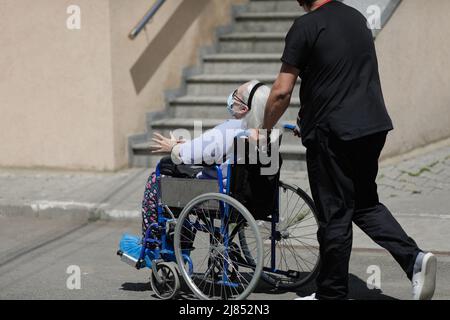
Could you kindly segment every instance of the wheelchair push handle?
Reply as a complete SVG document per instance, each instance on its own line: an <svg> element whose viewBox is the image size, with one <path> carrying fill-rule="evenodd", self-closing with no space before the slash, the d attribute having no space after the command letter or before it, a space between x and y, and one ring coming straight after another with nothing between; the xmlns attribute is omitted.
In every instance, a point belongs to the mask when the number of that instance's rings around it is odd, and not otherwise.
<svg viewBox="0 0 450 320"><path fill-rule="evenodd" d="M284 124L284 129L294 131L296 129L296 125L290 124Z"/></svg>
<svg viewBox="0 0 450 320"><path fill-rule="evenodd" d="M300 137L299 135L300 133L300 127L299 129L298 125L290 124L284 124L283 127L286 130L292 131L292 132Z"/></svg>
<svg viewBox="0 0 450 320"><path fill-rule="evenodd" d="M286 130L293 131L293 133L296 129L299 133L300 132L300 128L296 125L292 124L284 124L283 127ZM251 133L249 129L247 129L242 132L241 132L235 137L239 138L243 138L245 139L249 138L249 137Z"/></svg>

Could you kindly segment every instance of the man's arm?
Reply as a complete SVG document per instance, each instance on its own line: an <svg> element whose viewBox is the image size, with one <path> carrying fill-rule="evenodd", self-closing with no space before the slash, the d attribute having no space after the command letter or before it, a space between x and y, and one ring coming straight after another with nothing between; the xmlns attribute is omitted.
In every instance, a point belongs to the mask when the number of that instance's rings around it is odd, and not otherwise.
<svg viewBox="0 0 450 320"><path fill-rule="evenodd" d="M279 74L273 86L266 105L265 113L264 118L263 129L271 130L276 124L285 112L289 106L293 90L299 75L299 71L296 67L283 63Z"/></svg>

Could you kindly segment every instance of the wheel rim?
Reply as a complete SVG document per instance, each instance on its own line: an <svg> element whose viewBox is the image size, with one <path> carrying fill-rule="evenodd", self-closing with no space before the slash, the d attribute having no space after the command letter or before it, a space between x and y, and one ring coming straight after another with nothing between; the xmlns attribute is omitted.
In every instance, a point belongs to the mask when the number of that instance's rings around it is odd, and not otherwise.
<svg viewBox="0 0 450 320"><path fill-rule="evenodd" d="M260 277L262 268L262 258L263 254L259 231L253 218L244 206L234 199L226 195L220 194L205 194L194 199L184 208L177 222L175 234L175 252L180 272L193 293L199 298L207 300L214 299L244 299L252 292ZM254 262L250 265L243 256L238 234L240 229L245 229L257 239L253 253L255 257ZM193 264L194 271L190 276L181 252L190 250L190 257Z"/></svg>
<svg viewBox="0 0 450 320"><path fill-rule="evenodd" d="M156 267L159 276L163 281L162 283L158 283L155 276L152 271L151 280L151 285L153 290L158 297L162 299L172 299L177 293L180 287L180 285L177 271L174 265L167 263L159 263Z"/></svg>
<svg viewBox="0 0 450 320"><path fill-rule="evenodd" d="M312 279L317 271L319 263L319 246L316 235L318 224L313 203L309 196L301 190L296 187L285 184L280 181L280 221L276 224L275 243L275 269L283 271L290 271L290 275L285 275L269 272L265 269L262 275L262 279L279 288L285 289L296 288L306 283ZM271 222L257 221L263 241L265 250L264 259L264 268L272 268L271 245L272 226ZM252 240L248 235L241 232L240 238L244 248ZM245 255L250 260L254 258L251 256Z"/></svg>

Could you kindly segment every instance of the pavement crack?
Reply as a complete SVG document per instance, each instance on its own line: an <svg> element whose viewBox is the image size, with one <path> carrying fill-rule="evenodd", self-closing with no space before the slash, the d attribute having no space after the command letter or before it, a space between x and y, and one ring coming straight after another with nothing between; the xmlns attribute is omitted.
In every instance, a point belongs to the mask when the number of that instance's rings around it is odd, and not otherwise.
<svg viewBox="0 0 450 320"><path fill-rule="evenodd" d="M1 268L15 261L24 256L53 243L66 237L86 227L92 223L90 222L86 222L76 227L62 233L45 241L39 243L33 246L21 249L19 249L15 254L8 255L4 258L0 260L0 268Z"/></svg>

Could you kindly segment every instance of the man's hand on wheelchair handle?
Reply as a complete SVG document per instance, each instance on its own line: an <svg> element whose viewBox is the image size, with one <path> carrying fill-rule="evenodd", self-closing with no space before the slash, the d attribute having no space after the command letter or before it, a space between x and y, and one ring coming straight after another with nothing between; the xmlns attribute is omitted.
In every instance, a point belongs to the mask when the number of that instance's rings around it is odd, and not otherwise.
<svg viewBox="0 0 450 320"><path fill-rule="evenodd" d="M285 130L289 130L293 132L294 135L300 138L301 138L300 129L298 125L288 124L286 124L283 126Z"/></svg>
<svg viewBox="0 0 450 320"><path fill-rule="evenodd" d="M297 124L293 130L294 135L297 137L301 138L300 129L298 125Z"/></svg>
<svg viewBox="0 0 450 320"><path fill-rule="evenodd" d="M263 137L264 138L260 133L260 130L258 129L249 129L247 130L248 134L249 141L254 142L260 141Z"/></svg>
<svg viewBox="0 0 450 320"><path fill-rule="evenodd" d="M268 136L267 130L261 129L247 129L246 131L246 135L248 138L249 142L250 142L256 145L265 143L267 140L267 134Z"/></svg>

